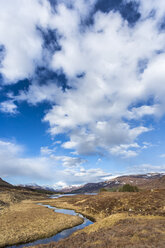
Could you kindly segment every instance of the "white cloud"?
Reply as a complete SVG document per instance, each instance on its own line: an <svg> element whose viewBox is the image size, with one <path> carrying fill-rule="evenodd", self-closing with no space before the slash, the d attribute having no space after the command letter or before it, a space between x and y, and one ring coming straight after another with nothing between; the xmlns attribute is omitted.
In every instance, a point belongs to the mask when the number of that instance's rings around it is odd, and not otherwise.
<svg viewBox="0 0 165 248"><path fill-rule="evenodd" d="M28 92L22 90L20 91L18 96L14 96L11 94L9 94L9 97L14 99L19 102L20 101L26 101L30 104L36 105L37 103L45 101L51 102L53 103L62 97L62 93L61 89L57 87L55 83L49 82L48 83L43 85L39 85L37 82L33 82L33 83L34 84L30 85Z"/></svg>
<svg viewBox="0 0 165 248"><path fill-rule="evenodd" d="M138 173L165 173L165 166L164 164L160 165L144 164L140 164L142 165L131 166L133 167L129 168L129 172L132 173L132 172L137 174Z"/></svg>
<svg viewBox="0 0 165 248"><path fill-rule="evenodd" d="M34 72L36 63L40 64L42 60L43 40L37 28L38 27L45 28L51 25L51 10L49 2L46 0L35 0L37 1L29 0L15 0L14 2L11 0L1 0L0 3L0 45L3 45L5 49L5 53L4 58L1 62L1 66L0 71L6 79L6 83L13 83L17 80L26 78L32 76Z"/></svg>
<svg viewBox="0 0 165 248"><path fill-rule="evenodd" d="M86 169L82 167L80 168L72 167L74 168L65 169L62 174L62 177L65 182L69 185L81 184L93 182L98 182L106 180L106 178L110 176L112 174L104 172L103 170L99 168L91 169Z"/></svg>
<svg viewBox="0 0 165 248"><path fill-rule="evenodd" d="M63 28L64 37L59 41L62 48L60 52L55 53L52 66L56 69L62 69L70 79L70 84L74 88L63 93L61 98L53 108L46 115L44 120L49 122L51 127L51 133L56 134L65 132L69 133L70 141L63 143L63 148L74 149L80 154L87 154L101 151L103 149L111 151L114 155L114 149L124 146L128 147L127 151L123 150L117 154L125 153L125 156L134 156L138 153L129 149L140 134L153 130L149 127L140 126L132 127L128 124L127 119L141 120L145 115L150 115L161 116L164 112L164 85L163 80L164 76L163 65L165 60L163 56L155 52L164 48L165 33L158 33L157 24L158 20L150 19L141 20L133 27L129 27L128 23L122 19L119 13L111 12L107 14L101 13L96 13L94 25L82 33L79 30L79 20L73 14L74 25L70 25L67 31ZM148 61L146 69L144 67L144 73L138 71L139 62L145 59ZM58 20L66 20L64 15L69 14L69 8L63 12L59 12ZM145 105L152 95L153 99L153 105ZM76 79L76 75L83 72L85 73L83 78ZM135 107L137 103L144 101L143 106ZM60 21L63 25L66 23ZM159 83L160 87L156 87ZM134 107L130 108L131 104ZM155 72L153 77L153 70Z"/></svg>
<svg viewBox="0 0 165 248"><path fill-rule="evenodd" d="M91 129L90 130L88 126L88 131L84 129L78 129L74 132L72 131L70 135L70 141L64 143L62 146L67 149L76 149L79 154L83 154L102 153L102 149L108 151L112 154L114 154L113 149L121 145L121 147L127 147L127 149L132 147L133 142L141 133L149 131L149 129L142 127L132 128L132 129L125 123L119 122L117 125L116 122L111 123L103 122L98 122L100 123L96 123L96 125L91 127Z"/></svg>
<svg viewBox="0 0 165 248"><path fill-rule="evenodd" d="M53 185L53 188L58 189L59 189L62 188L60 189L67 187L68 186L65 182L61 181L58 182Z"/></svg>
<svg viewBox="0 0 165 248"><path fill-rule="evenodd" d="M40 150L41 154L44 155L49 155L55 152L56 148L51 149L47 146L45 147L41 147Z"/></svg>
<svg viewBox="0 0 165 248"><path fill-rule="evenodd" d="M80 165L86 163L84 162L88 162L87 161L78 157L61 156L56 156L52 155L51 158L57 160L57 161L61 161L63 166L67 168L71 168L76 167L77 169Z"/></svg>
<svg viewBox="0 0 165 248"><path fill-rule="evenodd" d="M50 6L46 0L41 4L37 1L34 8L38 14L30 20L29 37L33 37L31 42L38 40L36 53L32 51L33 56L28 59L22 58L32 66L31 60L37 58L41 59L42 49L40 49L42 42L41 38L36 31L36 25L39 24L44 27L50 27L56 29L59 35L58 42L62 49L55 52L51 61L49 61L53 70L57 71L62 70L66 75L71 88L64 91L50 82L45 85L40 86L38 82L34 82L29 88L28 92L23 91L17 96L10 96L12 101L26 101L32 104L36 104L43 101L50 101L53 107L47 113L44 118L50 125L50 133L53 135L64 133L68 135L69 140L61 145L67 149L73 149L78 154L88 154L109 152L114 155L119 155L123 157L129 157L137 155L140 150L138 142L138 137L144 133L152 130L152 128L144 125L142 121L146 115L161 117L165 112L165 105L164 98L165 88L164 83L165 73L164 69L165 63L165 56L163 51L165 51L165 33L160 31L159 27L165 10L163 1L158 2L150 0L147 2L137 0L140 4L139 10L142 14L140 19L134 26L130 26L127 21L122 18L118 11L108 13L97 12L94 16L94 24L87 27L82 27L81 22L90 12L95 1L68 1L58 1L58 5L55 13L50 13ZM25 15L25 21L17 26L22 30L22 26L27 26L29 22L29 16L23 7L22 13L18 17L19 21ZM13 7L8 6L3 0L4 8L9 8L8 13L13 12ZM157 10L154 18L151 17L147 18L153 9ZM7 36L7 42L12 39L16 44L17 40L14 35L11 38ZM27 73L22 69L18 74L26 76L31 70ZM8 77L13 79L18 76L11 73ZM21 54L17 54L19 59L19 55L25 54L25 50L19 50ZM11 59L11 68L16 72ZM6 62L8 57L4 57L3 66ZM16 64L16 68L24 68L23 64L20 67ZM133 125L130 124L130 119L135 121ZM10 73L10 70L6 70L6 75ZM66 6L72 4L72 9ZM85 76L77 78L78 74ZM10 56L10 48L7 54ZM5 41L7 46L11 46ZM5 23L4 18L2 23Z"/></svg>
<svg viewBox="0 0 165 248"><path fill-rule="evenodd" d="M24 150L25 149L21 146L12 142L9 142L0 140L0 173L2 177L11 176L24 176L26 177L40 179L38 178L45 179L52 178L50 170L50 166L51 166L50 162L47 158L43 157L31 157L33 158L23 156Z"/></svg>
<svg viewBox="0 0 165 248"><path fill-rule="evenodd" d="M14 100L8 100L6 101L5 101L1 103L0 104L0 111L5 113L16 114L17 112L17 105L12 101Z"/></svg>
<svg viewBox="0 0 165 248"><path fill-rule="evenodd" d="M153 14L155 14L156 18L160 18L164 15L165 9L165 2L162 0L157 1L153 0L149 0L145 1L141 0L125 0L125 2L135 2L139 4L140 8L140 12L142 16L142 18L145 18L151 16Z"/></svg>
<svg viewBox="0 0 165 248"><path fill-rule="evenodd" d="M34 157L30 157L24 156L24 147L21 146L13 142L9 142L0 140L0 173L1 177L21 177L28 182L34 181L37 182L43 182L43 184L47 184L47 182L52 185L56 184L60 187L59 182L63 182L63 185L82 184L90 182L102 181L106 177L110 175L99 168L95 169L86 169L82 166L87 161L78 157L60 156L53 154L48 147L42 147L40 156Z"/></svg>
<svg viewBox="0 0 165 248"><path fill-rule="evenodd" d="M116 146L110 149L111 154L116 155L120 155L125 158L127 158L137 156L137 152L134 150L130 150L133 149L141 147L136 143L132 143L134 144L124 145L122 145Z"/></svg>

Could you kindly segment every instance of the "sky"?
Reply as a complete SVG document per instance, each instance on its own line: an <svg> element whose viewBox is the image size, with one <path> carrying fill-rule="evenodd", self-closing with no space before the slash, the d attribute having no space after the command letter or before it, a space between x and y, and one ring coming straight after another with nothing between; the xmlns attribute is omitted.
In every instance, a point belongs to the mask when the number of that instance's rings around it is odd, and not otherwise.
<svg viewBox="0 0 165 248"><path fill-rule="evenodd" d="M107 180L115 176L126 174L138 174L154 172L165 173L165 0L158 0L52 0L0 0L0 177L14 184L23 184L36 183L40 185L50 185L57 188Z"/></svg>

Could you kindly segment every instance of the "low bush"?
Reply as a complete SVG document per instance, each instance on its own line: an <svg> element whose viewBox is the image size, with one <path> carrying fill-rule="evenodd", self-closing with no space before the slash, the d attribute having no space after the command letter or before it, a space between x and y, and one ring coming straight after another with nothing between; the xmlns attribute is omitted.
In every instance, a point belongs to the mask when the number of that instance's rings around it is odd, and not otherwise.
<svg viewBox="0 0 165 248"><path fill-rule="evenodd" d="M108 190L104 188L102 188L98 191L101 192L107 192Z"/></svg>
<svg viewBox="0 0 165 248"><path fill-rule="evenodd" d="M135 186L128 184L123 185L120 189L119 187L119 192L138 192L139 190L137 186Z"/></svg>

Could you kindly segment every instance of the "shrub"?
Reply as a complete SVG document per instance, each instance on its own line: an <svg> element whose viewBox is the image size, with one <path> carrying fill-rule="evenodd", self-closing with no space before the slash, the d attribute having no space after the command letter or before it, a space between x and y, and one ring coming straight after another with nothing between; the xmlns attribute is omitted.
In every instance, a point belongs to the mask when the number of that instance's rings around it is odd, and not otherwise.
<svg viewBox="0 0 165 248"><path fill-rule="evenodd" d="M111 187L113 188L109 188L108 191L111 192L117 192L118 190L118 188L116 187Z"/></svg>
<svg viewBox="0 0 165 248"><path fill-rule="evenodd" d="M119 190L119 192L138 192L139 190L137 186L135 186L128 184L126 184L122 186Z"/></svg>
<svg viewBox="0 0 165 248"><path fill-rule="evenodd" d="M107 192L108 190L104 188L102 188L98 191L103 192Z"/></svg>

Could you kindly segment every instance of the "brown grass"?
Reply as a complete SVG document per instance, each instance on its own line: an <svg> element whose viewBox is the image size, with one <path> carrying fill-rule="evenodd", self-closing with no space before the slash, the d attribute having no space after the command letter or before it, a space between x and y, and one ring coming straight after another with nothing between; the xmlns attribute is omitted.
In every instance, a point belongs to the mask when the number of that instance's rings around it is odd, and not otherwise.
<svg viewBox="0 0 165 248"><path fill-rule="evenodd" d="M11 205L9 208L6 208L0 212L0 247L3 247L9 245L23 243L51 236L67 228L69 228L82 223L84 221L80 217L67 215L56 213L54 211L42 206L37 205L29 201L25 201L20 203Z"/></svg>
<svg viewBox="0 0 165 248"><path fill-rule="evenodd" d="M76 232L66 239L45 245L34 246L36 247L47 248L75 248L79 247L84 248L165 248L165 190L157 190L153 192L147 191L132 193L102 193L96 196L80 195L49 200L49 204L57 207L74 209L96 220L94 224L80 231Z"/></svg>
<svg viewBox="0 0 165 248"><path fill-rule="evenodd" d="M12 188L0 187L0 210L4 209L4 208L9 206L13 204L21 202L23 200L29 199L36 200L46 199L48 195L40 193L31 191L24 189L18 189Z"/></svg>
<svg viewBox="0 0 165 248"><path fill-rule="evenodd" d="M49 244L45 245L33 246L40 248L75 248L79 247L84 248L164 248L165 242L165 217L161 217L137 216L129 216L125 214L115 214L95 223L81 231L76 232L68 238L65 239L58 242L53 242Z"/></svg>
<svg viewBox="0 0 165 248"><path fill-rule="evenodd" d="M42 195L34 195L27 192L1 192L0 197L1 210L0 213L0 247L17 243L28 242L38 239L50 236L62 230L73 226L82 223L82 219L76 216L69 216L52 212L54 211L37 205L31 200L21 201L24 199L34 199L57 207L64 208L73 209L97 221L94 224L82 230L75 233L68 238L58 242L37 246L38 247L53 248L51 247L60 248L142 248L165 248L165 190L156 190L154 191L145 191L133 193L128 193L118 192L114 193L110 192L100 194L95 196L83 195L78 195L70 197L65 197L57 199L47 199Z"/></svg>
<svg viewBox="0 0 165 248"><path fill-rule="evenodd" d="M108 192L99 194L94 196L84 195L77 195L70 197L64 197L56 199L46 200L45 202L57 207L73 209L84 214L85 215L90 217L96 220L99 220L112 214L121 213L125 213L146 215L154 215L165 216L165 190L158 190L153 192L149 191L135 192L131 193L125 192Z"/></svg>

